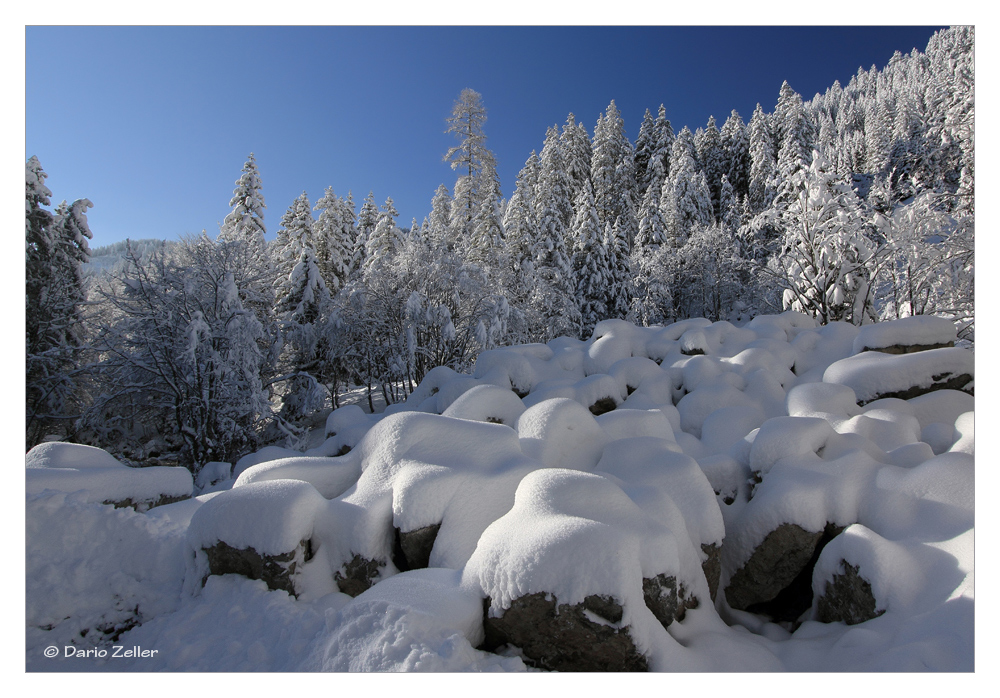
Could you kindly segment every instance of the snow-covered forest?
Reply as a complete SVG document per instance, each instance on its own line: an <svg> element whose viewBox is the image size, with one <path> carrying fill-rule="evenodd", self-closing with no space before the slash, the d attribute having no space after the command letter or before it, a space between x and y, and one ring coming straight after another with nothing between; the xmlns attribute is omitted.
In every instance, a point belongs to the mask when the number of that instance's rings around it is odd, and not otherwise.
<svg viewBox="0 0 1000 698"><path fill-rule="evenodd" d="M349 384L363 386L389 404L402 401L435 365L467 371L481 350L566 336L587 339L598 321L615 317L650 326L692 317L742 322L761 312L796 309L820 320L861 324L919 314L953 317L962 339L973 340L974 142L973 29L955 28L935 34L925 52L894 56L884 70L859 71L846 87L836 84L807 102L785 83L770 114L759 106L747 121L734 111L719 127L715 117L696 130L673 128L662 105L655 116L647 110L633 142L613 101L590 132L572 114L529 155L509 199L503 200L487 138L484 100L470 89L461 94L447 123L456 145L445 154L458 175L451 189L441 184L423 221L401 226L390 196L381 204L369 193L360 203L329 190L315 203L300 195L280 218L276 239L266 243L264 184L252 154L242 169L222 231L153 251L133 248L115 274L84 285L79 269L87 261L86 199L49 211L45 174L35 159L26 166L28 448L52 433L108 448L133 461L172 451L190 466L235 458L283 433L294 439L307 415L325 405L336 407Z"/></svg>
<svg viewBox="0 0 1000 698"><path fill-rule="evenodd" d="M632 138L613 100L590 131L574 114L546 131L505 197L488 142L485 97L463 89L446 120L455 182L437 187L423 221L400 222L392 200L327 190L318 201L296 198L275 224L265 221L265 180L251 152L240 172L221 231L171 242L122 243L103 252L101 269L91 269L86 198L53 207L44 169L34 156L26 164L26 437L28 489L28 667L48 671L40 649L153 643L163 654L131 669L386 670L390 669L969 670L972 664L974 293L974 29L957 27L935 33L928 45L805 100L786 81L773 108L678 129L668 119L669 105L647 110Z"/></svg>

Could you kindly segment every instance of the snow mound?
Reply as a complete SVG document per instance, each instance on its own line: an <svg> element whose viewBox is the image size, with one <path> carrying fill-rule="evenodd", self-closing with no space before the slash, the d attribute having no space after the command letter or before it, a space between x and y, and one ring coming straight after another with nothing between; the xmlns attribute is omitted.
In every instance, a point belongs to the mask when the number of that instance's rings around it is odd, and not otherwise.
<svg viewBox="0 0 1000 698"><path fill-rule="evenodd" d="M609 438L589 410L578 402L567 398L555 398L536 404L525 411L518 420L517 429L521 448L524 454L541 462L545 467L591 470L595 467Z"/></svg>
<svg viewBox="0 0 1000 698"><path fill-rule="evenodd" d="M860 405L884 397L915 397L936 388L966 388L974 374L974 354L966 349L951 347L923 351L911 354L893 355L876 352L866 352L835 362L826 369L823 376L823 382L846 385L854 390Z"/></svg>
<svg viewBox="0 0 1000 698"><path fill-rule="evenodd" d="M490 615L497 615L517 598L536 593L554 594L560 604L576 604L593 594L607 595L619 600L626 610L621 624L629 626L633 615L646 610L642 595L642 578L665 573L679 575L678 542L667 528L642 511L618 486L600 475L559 469L541 469L526 476L518 487L513 508L485 530L462 575L468 584L477 584L483 595L491 599Z"/></svg>
<svg viewBox="0 0 1000 698"><path fill-rule="evenodd" d="M860 329L853 343L853 353L859 353L871 350L883 350L889 348L912 348L952 346L957 339L957 330L955 325L950 319L926 315L908 317L892 321L868 325Z"/></svg>
<svg viewBox="0 0 1000 698"><path fill-rule="evenodd" d="M258 553L277 555L293 550L303 541L312 538L315 518L326 509L327 501L311 484L297 480L272 480L251 483L219 493L193 514L188 532L188 541L193 549L209 548L221 541L237 549L254 548Z"/></svg>
<svg viewBox="0 0 1000 698"><path fill-rule="evenodd" d="M161 466L145 468L131 468L119 462L104 450L78 444L51 442L35 446L26 456L26 493L37 494L47 490L62 492L81 492L84 500L89 502L137 505L141 508L166 499L184 498L192 495L194 484L190 472L185 468Z"/></svg>
<svg viewBox="0 0 1000 698"><path fill-rule="evenodd" d="M514 427L519 417L525 410L525 405L511 390L492 385L479 385L464 393L443 412L443 416L503 424Z"/></svg>
<svg viewBox="0 0 1000 698"><path fill-rule="evenodd" d="M121 463L103 449L85 445L62 442L47 442L35 446L25 455L25 467L29 469L42 468L72 469L107 468L123 467Z"/></svg>
<svg viewBox="0 0 1000 698"><path fill-rule="evenodd" d="M332 499L341 495L355 483L361 475L360 464L356 459L307 456L298 456L267 461L250 467L242 472L233 485L234 489L254 483L275 480L296 480L308 482L325 498Z"/></svg>
<svg viewBox="0 0 1000 698"><path fill-rule="evenodd" d="M590 341L569 338L481 352L471 376L442 366L429 371L408 399L373 416L351 405L332 411L305 453L272 445L235 462L206 464L199 473L198 491L217 491L142 511L101 505L105 502L192 492L191 474L179 468L128 468L100 449L64 443L41 444L26 455L28 668L145 671L525 671L525 662L548 669L537 650L546 643L568 656L587 648L611 656L627 645L632 668L686 671L972 670L974 639L975 436L972 351L932 347L954 338L951 321L921 318L860 328L839 322L821 326L802 313L756 317L743 326L697 318L662 327L638 327L616 319L599 323ZM45 646L110 647L112 643L160 649L150 661L71 663L43 658ZM571 641L560 635L560 627L582 632Z"/></svg>
<svg viewBox="0 0 1000 698"><path fill-rule="evenodd" d="M460 569L474 549L480 533L510 508L517 484L524 475L541 465L523 456L517 433L506 426L413 412L393 415L382 420L350 455L359 457L362 474L356 485L346 492L342 500L360 508L363 513L351 546L353 551L369 559L386 561L394 559L391 546L394 528L401 534L439 525L429 556L428 565Z"/></svg>

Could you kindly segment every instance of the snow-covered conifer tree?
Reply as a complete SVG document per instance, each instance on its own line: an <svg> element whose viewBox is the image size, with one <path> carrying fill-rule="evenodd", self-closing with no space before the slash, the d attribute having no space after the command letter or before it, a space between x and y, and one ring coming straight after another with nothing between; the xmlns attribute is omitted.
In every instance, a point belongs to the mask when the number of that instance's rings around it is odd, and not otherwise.
<svg viewBox="0 0 1000 698"><path fill-rule="evenodd" d="M363 273L366 278L378 272L385 264L389 263L402 243L401 232L396 225L396 219L398 215L391 197L387 197L386 201L381 208L375 227L367 241Z"/></svg>
<svg viewBox="0 0 1000 698"><path fill-rule="evenodd" d="M576 280L576 296L581 315L581 338L585 338L591 334L596 323L607 317L606 298L610 272L608 265L607 253L590 183L586 181L575 203L575 215L571 231L571 237L574 241L573 269Z"/></svg>
<svg viewBox="0 0 1000 698"><path fill-rule="evenodd" d="M452 168L460 173L455 185L451 214L451 230L463 249L468 244L474 231L474 219L489 188L489 180L496 177L496 165L494 155L486 146L486 138L483 128L487 116L481 95L466 87L460 94L453 107L446 132L455 135L460 143L448 150L443 159L451 164Z"/></svg>
<svg viewBox="0 0 1000 698"><path fill-rule="evenodd" d="M428 243L432 249L454 250L454 243L450 233L450 224L452 200L448 188L442 183L438 187L432 200L432 209L428 221L429 226L428 235Z"/></svg>
<svg viewBox="0 0 1000 698"><path fill-rule="evenodd" d="M366 197L357 216L357 233L353 245L351 269L352 275L360 273L366 267L366 260L368 241L374 230L379 218L379 211L374 199L374 195L371 190Z"/></svg>
<svg viewBox="0 0 1000 698"><path fill-rule="evenodd" d="M312 216L312 207L304 190L289 207L281 220L281 225L271 246L273 263L277 278L276 285L280 296L283 292L285 283L292 269L297 264L303 249L307 247L314 249L313 228L315 222Z"/></svg>
<svg viewBox="0 0 1000 698"><path fill-rule="evenodd" d="M775 193L775 178L777 173L776 150L768 118L758 102L749 126L749 151L750 165L749 169L748 198L750 211L755 214L764 210L772 203Z"/></svg>
<svg viewBox="0 0 1000 698"><path fill-rule="evenodd" d="M622 226L629 238L630 243L635 231L635 206L634 197L635 181L633 149L626 136L623 119L612 99L603 118L599 118L595 129L592 150L591 175L594 191L595 202L602 225L611 227L620 217Z"/></svg>
<svg viewBox="0 0 1000 698"><path fill-rule="evenodd" d="M344 200L334 194L332 187L328 187L313 209L320 212L313 228L313 236L316 246L316 261L323 279L331 294L336 294L347 282L349 276L353 242L357 234L354 219L353 207L349 208Z"/></svg>
<svg viewBox="0 0 1000 698"><path fill-rule="evenodd" d="M88 199L77 200L71 206L64 202L58 207L55 216L41 207L48 204L51 193L44 183L46 176L37 159L33 156L26 164L26 416L26 438L28 449L47 435L46 431L54 428L64 436L71 428L74 408L73 401L76 384L74 376L79 363L80 352L84 345L82 303L86 300L81 265L89 262L90 252L87 240L91 238L85 211L93 205Z"/></svg>
<svg viewBox="0 0 1000 698"><path fill-rule="evenodd" d="M583 124L576 122L574 114L570 113L560 135L560 139L565 171L569 179L570 185L570 199L575 201L586 181L590 180L590 174L592 154L591 140Z"/></svg>
<svg viewBox="0 0 1000 698"><path fill-rule="evenodd" d="M266 207L262 191L261 178L255 161L254 154L250 153L234 189L233 196L229 204L234 209L225 217L220 234L220 239L228 241L241 240L250 246L253 256L263 261L266 256L267 245L265 239L264 211Z"/></svg>
<svg viewBox="0 0 1000 698"><path fill-rule="evenodd" d="M735 193L741 196L746 196L749 189L749 170L750 166L749 147L749 140L747 128L738 112L734 109L721 130L721 142L728 164L727 177Z"/></svg>

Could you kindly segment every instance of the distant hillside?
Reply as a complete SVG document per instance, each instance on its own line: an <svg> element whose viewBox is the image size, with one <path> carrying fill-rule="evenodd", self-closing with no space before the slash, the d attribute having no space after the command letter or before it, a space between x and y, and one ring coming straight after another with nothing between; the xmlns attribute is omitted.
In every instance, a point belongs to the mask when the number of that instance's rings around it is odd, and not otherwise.
<svg viewBox="0 0 1000 698"><path fill-rule="evenodd" d="M94 248L91 251L90 263L82 266L85 276L93 276L110 271L123 262L128 243L137 252L141 259L146 259L155 251L165 246L175 244L169 241L154 239L141 239L137 240L126 240L107 245Z"/></svg>

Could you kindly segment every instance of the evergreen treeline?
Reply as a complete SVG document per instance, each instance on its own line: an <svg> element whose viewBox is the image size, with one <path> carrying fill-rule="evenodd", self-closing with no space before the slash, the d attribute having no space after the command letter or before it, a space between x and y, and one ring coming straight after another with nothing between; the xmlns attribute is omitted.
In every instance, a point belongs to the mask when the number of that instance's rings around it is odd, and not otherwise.
<svg viewBox="0 0 1000 698"><path fill-rule="evenodd" d="M570 114L565 124L549 128L539 151L530 153L508 201L502 198L493 154L485 144L486 107L475 91L463 90L447 123L457 142L445 155L458 175L452 189L438 187L427 218L402 228L391 197L379 206L371 191L360 205L329 190L314 204L302 193L282 215L274 242L265 241L263 184L252 154L245 165L217 240L204 235L169 246L126 246L123 264L85 289L80 267L87 259L86 199L49 213L45 175L34 157L26 165L28 446L53 433L93 442L139 461L154 452L175 451L193 470L212 460L230 460L284 434L293 444L305 417L324 405L338 406L342 389L353 384L381 394L387 405L404 399L435 365L467 371L482 350L568 335L587 339L602 318L623 318L647 326L692 317L740 321L761 312L795 309L827 322L863 323L931 312L954 318L963 338L973 339L974 219L974 29L960 26L934 34L924 53L896 54L882 72L872 68L806 102L785 82L770 114L758 104L748 123L734 110L720 128L713 117L701 128L675 131L662 104L656 116L646 111L633 144L613 100L590 133Z"/></svg>

